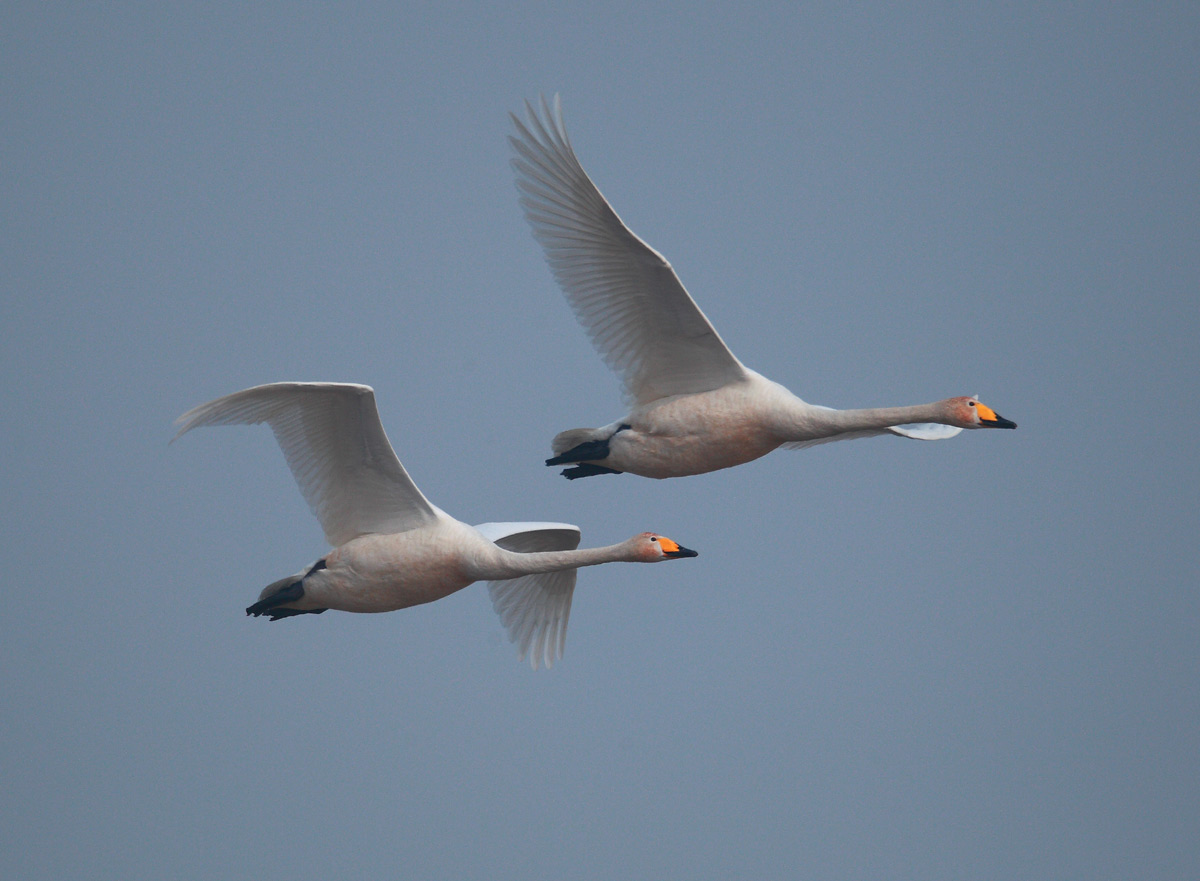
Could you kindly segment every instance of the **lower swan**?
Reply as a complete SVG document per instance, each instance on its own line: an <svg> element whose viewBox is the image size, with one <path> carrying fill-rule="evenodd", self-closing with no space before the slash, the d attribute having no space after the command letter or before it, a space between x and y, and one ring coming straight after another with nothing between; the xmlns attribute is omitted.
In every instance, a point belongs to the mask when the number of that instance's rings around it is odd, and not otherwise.
<svg viewBox="0 0 1200 881"><path fill-rule="evenodd" d="M609 562L652 562L697 556L696 552L650 531L606 547L579 549L579 527L560 523L488 523L473 527L452 517L429 502L412 481L390 445L380 421L372 389L366 385L288 382L257 386L197 406L176 419L177 437L199 426L267 423L272 429L297 482L333 549L305 568L267 586L246 613L274 620L333 609L351 612L386 612L437 600L478 581L488 581L492 601L522 660L528 655L533 668L561 659L577 569Z"/></svg>

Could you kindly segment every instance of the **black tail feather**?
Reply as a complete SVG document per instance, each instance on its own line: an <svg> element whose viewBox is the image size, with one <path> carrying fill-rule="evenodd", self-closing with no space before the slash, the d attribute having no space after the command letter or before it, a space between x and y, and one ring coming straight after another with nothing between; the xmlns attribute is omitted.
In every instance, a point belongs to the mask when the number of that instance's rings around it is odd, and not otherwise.
<svg viewBox="0 0 1200 881"><path fill-rule="evenodd" d="M305 596L303 581L316 572L327 568L326 560L322 558L312 565L304 575L292 581L286 578L267 586L264 591L270 590L277 585L282 585L279 589L246 608L246 615L256 617L269 614L271 621L302 614L320 614L328 609L323 608L315 609L286 609L280 607L298 600Z"/></svg>
<svg viewBox="0 0 1200 881"><path fill-rule="evenodd" d="M304 589L301 581L298 580L246 608L246 614L250 616L259 616L270 613L274 616L272 611L285 604L299 600L304 596Z"/></svg>

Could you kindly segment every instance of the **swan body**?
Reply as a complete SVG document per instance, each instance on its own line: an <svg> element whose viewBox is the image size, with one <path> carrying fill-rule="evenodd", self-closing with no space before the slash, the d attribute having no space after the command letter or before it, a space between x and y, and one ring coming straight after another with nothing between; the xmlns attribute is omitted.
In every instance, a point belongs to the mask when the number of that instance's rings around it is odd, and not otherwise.
<svg viewBox="0 0 1200 881"><path fill-rule="evenodd" d="M627 416L601 428L572 429L555 436L548 465L571 464L562 474L570 479L602 473L631 473L656 479L692 475L743 464L780 447L803 447L832 441L885 434L923 440L948 439L964 429L1017 427L974 398L960 397L909 407L839 410L807 403L782 386L747 368L736 358L680 282L669 262L627 228L582 168L569 142L557 97L552 110L543 98L539 112L527 103L527 124L512 116L518 134L510 138L522 207L568 300L601 356L622 378L631 409Z"/></svg>
<svg viewBox="0 0 1200 881"><path fill-rule="evenodd" d="M494 605L523 660L528 655L535 670L541 660L548 668L562 653L577 568L611 562L654 562L697 555L664 536L644 532L616 545L578 550L579 527L558 523L486 523L473 528L432 505L411 480L388 441L380 422L372 388L362 385L323 383L275 383L244 390L195 407L177 419L177 437L198 426L267 423L273 430L294 475L333 549L305 569L266 586L246 614L277 619L330 610L365 613L391 611L438 600L477 581L487 581Z"/></svg>

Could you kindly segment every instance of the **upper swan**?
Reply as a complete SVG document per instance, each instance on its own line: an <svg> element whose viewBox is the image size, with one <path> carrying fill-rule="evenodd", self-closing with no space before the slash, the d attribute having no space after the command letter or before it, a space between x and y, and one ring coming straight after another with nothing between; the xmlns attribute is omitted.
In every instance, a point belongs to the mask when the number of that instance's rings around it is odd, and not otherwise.
<svg viewBox="0 0 1200 881"><path fill-rule="evenodd" d="M682 285L668 261L626 227L581 166L569 142L556 95L552 110L543 97L539 113L527 102L527 123L512 115L517 134L509 138L524 213L574 311L603 359L620 375L633 408L628 415L600 428L573 429L559 433L552 441L553 456L546 465L572 465L561 473L569 479L605 473L627 472L653 478L695 475L752 461L781 446L797 447L886 433L923 440L951 438L964 428L1017 428L973 397L959 397L910 407L840 410L808 404L780 385L745 367L732 353Z"/></svg>

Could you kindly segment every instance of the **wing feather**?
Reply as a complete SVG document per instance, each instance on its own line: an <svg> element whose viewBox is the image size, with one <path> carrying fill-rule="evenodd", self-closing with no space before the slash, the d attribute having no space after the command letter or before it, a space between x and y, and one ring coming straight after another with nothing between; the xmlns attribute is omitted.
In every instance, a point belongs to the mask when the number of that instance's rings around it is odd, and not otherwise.
<svg viewBox="0 0 1200 881"><path fill-rule="evenodd" d="M518 135L509 139L516 155L512 161L525 215L545 253L553 274L600 355L623 380L628 398L640 405L670 395L708 391L745 378L745 370L682 285L668 261L626 227L581 166L568 140L557 95L552 110L543 97L539 113L527 102L527 123L512 117Z"/></svg>
<svg viewBox="0 0 1200 881"><path fill-rule="evenodd" d="M911 423L879 429L866 429L846 432L825 437L800 441L788 442L781 445L782 449L802 449L831 442L890 434L911 439L927 441L947 439L955 436L961 432L962 428L935 423Z"/></svg>
<svg viewBox="0 0 1200 881"><path fill-rule="evenodd" d="M291 382L260 385L199 405L176 419L177 437L199 426L266 423L271 427L303 495L321 525L330 544L335 547L363 534L404 532L435 520L437 510L416 487L391 447L378 416L373 390L366 385Z"/></svg>
<svg viewBox="0 0 1200 881"><path fill-rule="evenodd" d="M958 435L963 429L959 427L937 423L910 423L888 427L888 431L902 437L926 441L947 439Z"/></svg>
<svg viewBox="0 0 1200 881"><path fill-rule="evenodd" d="M534 670L542 663L548 670L563 654L577 570L570 569L557 572L529 575L507 580L491 581L488 586L493 605L512 642L517 646L519 659L528 657ZM488 523L475 527L487 538L507 550L520 553L575 549L579 546L580 532L577 526L559 523Z"/></svg>

